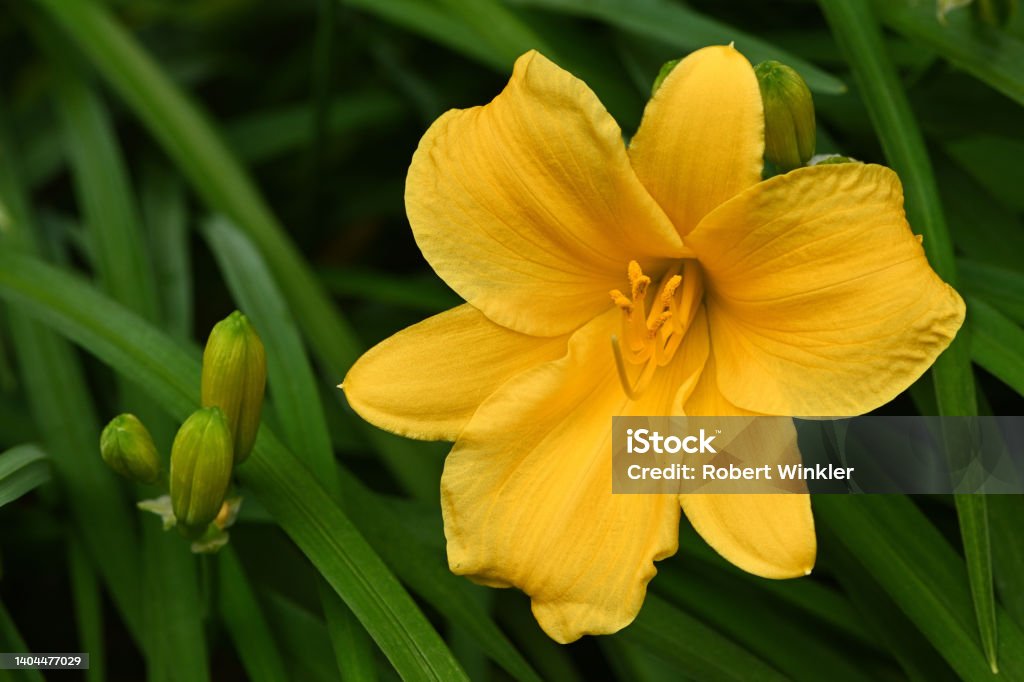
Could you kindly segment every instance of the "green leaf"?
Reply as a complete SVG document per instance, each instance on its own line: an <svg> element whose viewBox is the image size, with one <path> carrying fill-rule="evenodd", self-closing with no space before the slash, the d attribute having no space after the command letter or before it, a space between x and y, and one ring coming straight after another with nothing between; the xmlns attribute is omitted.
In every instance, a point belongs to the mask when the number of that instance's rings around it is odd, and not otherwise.
<svg viewBox="0 0 1024 682"><path fill-rule="evenodd" d="M262 428L253 454L237 474L359 618L400 674L420 678L444 680L466 679L443 642L374 551L300 461L280 443L267 427ZM171 415L182 420L198 406L199 364L156 329L98 293L81 280L25 256L5 251L0 252L0 295L75 342L140 385Z"/></svg>
<svg viewBox="0 0 1024 682"><path fill-rule="evenodd" d="M123 305L154 322L160 318L154 277L129 176L105 106L88 84L66 46L59 43L60 35L44 26L37 31L55 66L59 108L64 124L78 200L82 207L93 260L102 288ZM165 535L151 518L142 528L144 608L147 620L146 645L148 677L156 682L184 677L199 682L209 678L205 642L202 636L202 612L196 580L195 559L180 538ZM168 442L173 428L130 379L123 376L119 377L121 408L139 414L158 442Z"/></svg>
<svg viewBox="0 0 1024 682"><path fill-rule="evenodd" d="M292 673L289 679L298 680L310 680L318 682L338 682L338 669L332 662L333 657L330 642L323 622L315 615L289 599L276 593L268 593L264 599L268 615L283 651L291 663Z"/></svg>
<svg viewBox="0 0 1024 682"><path fill-rule="evenodd" d="M954 253L935 179L921 132L914 117L901 82L887 53L880 28L866 0L819 0L834 34L849 60L867 108L888 160L903 182L907 215L911 224L923 234L925 250L935 271L952 286L957 283ZM983 512L984 498L972 501L957 501L957 507L967 560L968 575L983 646L992 669L997 667L996 622L986 516ZM932 369L939 413L943 415L977 415L974 378L966 338L960 334L936 361Z"/></svg>
<svg viewBox="0 0 1024 682"><path fill-rule="evenodd" d="M858 620L852 602L832 587L810 580L763 580L755 578L727 561L707 544L696 532L682 532L680 539L680 558L688 567L691 562L696 564L693 568L701 575L710 575L716 573L726 574L743 583L756 582L759 590L769 599L776 599L802 612L804 620L812 618L816 629L818 622L841 633L844 640L850 643L873 645L874 639ZM653 582L653 589L658 590L658 582Z"/></svg>
<svg viewBox="0 0 1024 682"><path fill-rule="evenodd" d="M106 679L106 650L103 623L103 608L100 584L95 571L79 539L72 535L67 538L68 562L75 617L79 639L80 650L89 653L89 668L85 675L87 682L101 682Z"/></svg>
<svg viewBox="0 0 1024 682"><path fill-rule="evenodd" d="M997 495L991 497L989 501L990 525L993 545L994 577L998 593L1009 614L1020 628L1024 629L1024 544L1020 540L1020 523L1024 516L1024 495Z"/></svg>
<svg viewBox="0 0 1024 682"><path fill-rule="evenodd" d="M0 646L5 652L18 653L27 653L31 651L20 634L16 625L7 610L2 601L0 601ZM43 675L38 670L30 669L19 670L20 676L16 676L13 672L0 670L0 680L8 679L19 682L45 682Z"/></svg>
<svg viewBox="0 0 1024 682"><path fill-rule="evenodd" d="M376 663L372 643L366 633L352 613L338 597L322 584L320 592L326 627L336 662L343 682L372 682L377 679Z"/></svg>
<svg viewBox="0 0 1024 682"><path fill-rule="evenodd" d="M884 23L910 40L933 50L952 63L1024 105L1024 73L1020 66L1024 61L1024 42L1002 31L975 20L970 12L950 13L943 24L938 21L934 4L912 0L873 0L875 9Z"/></svg>
<svg viewBox="0 0 1024 682"><path fill-rule="evenodd" d="M1024 263L1015 255L1024 251L1024 222L1012 211L1001 203L955 163L947 159L936 166L940 191L949 218L951 233L957 248L963 255L973 260L1011 270L1024 271ZM960 282L958 269L958 284L962 287L969 286L970 279Z"/></svg>
<svg viewBox="0 0 1024 682"><path fill-rule="evenodd" d="M395 306L430 314L435 314L459 305L463 302L436 276L401 277L390 274L355 268L320 269L318 276L333 295L350 297L371 303Z"/></svg>
<svg viewBox="0 0 1024 682"><path fill-rule="evenodd" d="M1005 383L1020 395L1024 395L1024 329L990 305L979 299L971 297L968 300L968 313L967 327L970 343L971 356L979 365Z"/></svg>
<svg viewBox="0 0 1024 682"><path fill-rule="evenodd" d="M539 8L577 16L599 19L619 28L665 43L682 51L692 51L708 45L736 43L738 49L754 63L772 59L785 63L799 72L812 90L825 94L838 94L846 91L846 86L838 78L768 42L704 15L683 5L659 0L644 2L631 2L627 0L514 0L517 5ZM655 74L650 74L651 82Z"/></svg>
<svg viewBox="0 0 1024 682"><path fill-rule="evenodd" d="M241 160L250 163L260 163L305 146L311 142L315 111L307 105L296 105L277 109L256 112L226 124L224 131L225 141ZM403 112L402 102L394 95L373 91L347 93L344 100L333 103L326 115L325 132L340 138L355 135L371 126L384 128L401 119Z"/></svg>
<svg viewBox="0 0 1024 682"><path fill-rule="evenodd" d="M375 15L388 22L420 35L491 67L500 72L506 71L510 66L500 53L493 50L491 46L481 40L478 34L464 22L453 18L450 13L443 10L434 3L426 0L390 0L386 3L375 0L338 0L342 5L364 11Z"/></svg>
<svg viewBox="0 0 1024 682"><path fill-rule="evenodd" d="M674 664L678 670L684 670L689 677L709 682L728 681L743 682L752 680L767 681L788 679L753 654L697 619L649 593L637 619L616 637L646 650Z"/></svg>
<svg viewBox="0 0 1024 682"><path fill-rule="evenodd" d="M509 66L522 54L534 48L556 63L560 62L556 46L550 46L511 10L496 0L439 0L439 4L447 9L448 13L460 17L468 25L502 62Z"/></svg>
<svg viewBox="0 0 1024 682"><path fill-rule="evenodd" d="M97 95L84 81L84 77L65 46L56 42L62 36L40 28L41 42L48 48L55 71L57 108L63 122L65 143L69 151L77 197L93 248L92 253L102 287L120 302L150 319L157 319L156 288L140 228L141 222L126 168L106 108Z"/></svg>
<svg viewBox="0 0 1024 682"><path fill-rule="evenodd" d="M815 497L815 515L863 566L963 680L992 680L991 666L980 639L964 562L937 530L907 498L899 496L824 496ZM1006 679L1024 678L1024 635L1003 608L996 608L999 668ZM841 562L831 568L838 573L847 569Z"/></svg>
<svg viewBox="0 0 1024 682"><path fill-rule="evenodd" d="M45 454L37 447L33 445L19 445L0 454L0 508L50 480L50 468Z"/></svg>
<svg viewBox="0 0 1024 682"><path fill-rule="evenodd" d="M157 518L147 514L142 520L144 612L146 631L147 679L156 682L173 682L184 679L200 682L210 679L195 558L190 552L188 543L175 532L166 532Z"/></svg>
<svg viewBox="0 0 1024 682"><path fill-rule="evenodd" d="M523 597L507 591L498 596L497 616L525 656L536 667L541 679L563 682L582 682L583 678L575 668L568 649L552 640L539 626ZM508 602L502 603L502 598L507 598Z"/></svg>
<svg viewBox="0 0 1024 682"><path fill-rule="evenodd" d="M130 632L137 638L142 634L139 584L140 564L137 535L130 524L136 512L128 503L117 484L116 478L103 464L98 454L99 427L82 371L71 347L62 339L16 311L11 311L10 320L11 335L30 409L53 465L55 477L66 497L76 531L83 541ZM0 252L9 253L17 248L31 254L36 248L37 231L31 221L27 201L19 181L21 174L4 121L0 119L0 205L7 217L5 233L0 238ZM82 456L82 444L98 444L94 457Z"/></svg>
<svg viewBox="0 0 1024 682"><path fill-rule="evenodd" d="M646 650L618 639L610 638L602 638L600 644L616 674L616 678L638 682L676 682L679 678L679 673L670 663Z"/></svg>
<svg viewBox="0 0 1024 682"><path fill-rule="evenodd" d="M936 650L921 634L907 617L886 594L852 554L826 530L821 535L829 564L842 568L832 572L850 598L860 617L875 635L877 642L888 649L898 661L909 679L915 682L929 682L952 681L957 679L952 670L943 661Z"/></svg>
<svg viewBox="0 0 1024 682"><path fill-rule="evenodd" d="M1024 273L997 266L970 260L960 259L958 263L961 289L971 300L980 301L998 309L1018 324L1024 322Z"/></svg>
<svg viewBox="0 0 1024 682"><path fill-rule="evenodd" d="M96 2L67 3L60 0L36 0L68 34L148 128L209 207L227 217L250 237L264 258L319 361L340 379L359 355L362 345L351 326L335 309L320 284L251 181L197 106L178 90L163 71L111 17L106 7ZM382 438L371 430L371 435L394 474L410 492L423 499L436 499L438 495L432 464L402 440Z"/></svg>
<svg viewBox="0 0 1024 682"><path fill-rule="evenodd" d="M975 607L981 638L993 673L998 673L997 650L997 628L991 544L988 515L988 501L985 495L956 495L954 499L960 526L972 597Z"/></svg>
<svg viewBox="0 0 1024 682"><path fill-rule="evenodd" d="M229 544L218 553L220 613L250 680L254 682L279 682L288 679L277 645L272 635L264 613L234 550Z"/></svg>
<svg viewBox="0 0 1024 682"><path fill-rule="evenodd" d="M191 340L193 320L193 293L187 200L182 181L168 169L150 161L143 168L140 185L140 200L146 226L150 253L159 255L152 259L164 329L174 338L181 341Z"/></svg>
<svg viewBox="0 0 1024 682"><path fill-rule="evenodd" d="M982 134L948 141L945 146L948 153L976 180L1004 204L1018 212L1024 211L1024 198L1019 190L1019 184L1015 180L1019 176L1021 161L1024 156L1024 141L1003 136Z"/></svg>
<svg viewBox="0 0 1024 682"><path fill-rule="evenodd" d="M64 2L60 0L37 0L39 4L55 19L146 126L181 170L199 196L214 210L222 213L247 232L260 249L282 287L291 307L317 352L340 372L356 359L360 346L353 331L340 317L250 179L197 106L178 90L163 71L111 17L104 5L94 2Z"/></svg>
<svg viewBox="0 0 1024 682"><path fill-rule="evenodd" d="M871 656L872 650L850 638L841 638L824 623L810 620L805 612L793 608L777 597L761 590L759 584L729 576L727 572L685 562L673 562L660 570L655 587L659 595L667 598L794 680L860 681L870 667L874 676L879 676ZM810 621L815 627L806 627Z"/></svg>

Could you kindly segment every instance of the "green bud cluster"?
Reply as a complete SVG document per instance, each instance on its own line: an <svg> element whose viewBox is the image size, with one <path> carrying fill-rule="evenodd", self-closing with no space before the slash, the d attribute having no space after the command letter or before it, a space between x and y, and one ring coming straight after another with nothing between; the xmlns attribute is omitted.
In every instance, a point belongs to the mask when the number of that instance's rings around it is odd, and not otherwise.
<svg viewBox="0 0 1024 682"><path fill-rule="evenodd" d="M233 522L242 498L226 499L230 488L233 467L247 458L253 448L259 428L266 381L266 359L263 344L246 316L236 311L216 325L211 332L203 356L201 391L202 408L193 413L181 426L173 442L170 459L169 495L140 503L140 508L157 513L164 518L165 528L176 526L193 542L193 551L215 551L228 539L224 529ZM103 460L115 471L136 483L155 483L161 479L161 464L155 445L144 425L134 415L124 414L115 418L103 431L100 447Z"/></svg>
<svg viewBox="0 0 1024 682"><path fill-rule="evenodd" d="M765 157L782 171L788 171L803 166L814 154L816 138L815 111L811 94L805 82L795 70L777 61L766 61L756 67L755 72L760 88L764 110L765 126Z"/></svg>

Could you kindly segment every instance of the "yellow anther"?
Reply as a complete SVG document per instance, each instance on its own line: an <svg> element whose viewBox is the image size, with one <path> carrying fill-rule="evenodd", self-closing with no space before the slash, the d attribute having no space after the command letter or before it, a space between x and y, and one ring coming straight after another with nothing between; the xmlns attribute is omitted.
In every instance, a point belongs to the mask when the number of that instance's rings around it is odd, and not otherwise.
<svg viewBox="0 0 1024 682"><path fill-rule="evenodd" d="M665 283L661 296L661 300L667 308L677 289L682 282L682 277L679 275L674 275Z"/></svg>
<svg viewBox="0 0 1024 682"><path fill-rule="evenodd" d="M619 290L616 289L609 292L612 300L615 305L621 309L628 315L631 313L633 308L632 301L628 298Z"/></svg>
<svg viewBox="0 0 1024 682"><path fill-rule="evenodd" d="M634 260L629 262L628 269L628 274L631 287L631 294L634 301L644 297L651 282L650 278L644 275L638 262Z"/></svg>

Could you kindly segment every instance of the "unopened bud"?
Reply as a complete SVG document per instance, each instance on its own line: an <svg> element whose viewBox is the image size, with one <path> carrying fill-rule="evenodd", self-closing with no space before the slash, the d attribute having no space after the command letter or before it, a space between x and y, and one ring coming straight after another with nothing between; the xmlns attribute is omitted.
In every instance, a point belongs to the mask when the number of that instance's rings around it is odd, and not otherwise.
<svg viewBox="0 0 1024 682"><path fill-rule="evenodd" d="M160 475L161 465L152 437L146 428L138 418L128 413L115 417L103 430L100 440L100 448L102 459L109 467L122 476L135 482L149 484L156 482Z"/></svg>
<svg viewBox="0 0 1024 682"><path fill-rule="evenodd" d="M765 157L781 170L788 171L804 165L814 154L816 132L814 107L811 94L805 82L795 70L777 61L765 61L755 68L764 107L765 125Z"/></svg>
<svg viewBox="0 0 1024 682"><path fill-rule="evenodd" d="M179 429L172 447L170 470L170 494L173 511L178 523L188 535L201 534L218 515L229 487L233 465L232 438L224 413L216 406L195 411Z"/></svg>
<svg viewBox="0 0 1024 682"><path fill-rule="evenodd" d="M224 412L233 437L235 462L240 463L248 457L255 442L260 423L267 371L264 346L247 317L240 312L236 311L215 326L211 332L203 356L201 394L202 404L207 407L216 406Z"/></svg>
<svg viewBox="0 0 1024 682"><path fill-rule="evenodd" d="M676 59L664 63L658 73L652 86L651 95L653 96L661 86L664 81L681 60L680 59Z"/></svg>

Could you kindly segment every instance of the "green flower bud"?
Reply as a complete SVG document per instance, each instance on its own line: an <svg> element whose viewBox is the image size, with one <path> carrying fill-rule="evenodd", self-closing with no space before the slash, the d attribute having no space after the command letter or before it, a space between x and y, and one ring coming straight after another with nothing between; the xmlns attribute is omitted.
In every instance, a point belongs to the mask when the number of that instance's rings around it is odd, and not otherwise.
<svg viewBox="0 0 1024 682"><path fill-rule="evenodd" d="M264 346L247 317L240 312L236 311L215 326L211 332L203 356L201 399L204 406L215 406L223 410L233 436L235 462L240 463L246 459L252 450L259 427L266 380L266 360Z"/></svg>
<svg viewBox="0 0 1024 682"><path fill-rule="evenodd" d="M761 92L765 118L765 157L781 170L786 171L803 166L814 154L816 132L814 107L811 94L805 82L795 70L776 61L767 61L758 65L755 70Z"/></svg>
<svg viewBox="0 0 1024 682"><path fill-rule="evenodd" d="M102 432L100 440L100 450L103 461L117 473L134 482L149 484L156 482L160 475L161 465L152 437L146 428L136 416L125 413L118 416L109 422Z"/></svg>
<svg viewBox="0 0 1024 682"><path fill-rule="evenodd" d="M175 517L186 533L194 536L203 532L219 513L229 487L233 465L233 450L231 433L224 413L217 406L197 410L186 420L177 433L172 448L170 470L170 497Z"/></svg>
<svg viewBox="0 0 1024 682"><path fill-rule="evenodd" d="M680 59L676 59L664 63L660 69L652 86L651 95L652 96L656 93L661 86L663 82L681 60Z"/></svg>

